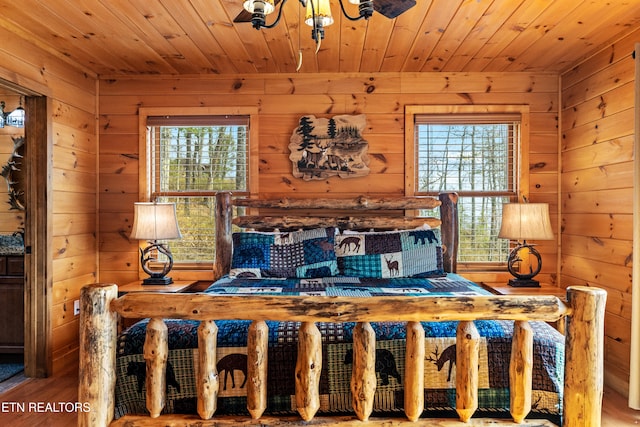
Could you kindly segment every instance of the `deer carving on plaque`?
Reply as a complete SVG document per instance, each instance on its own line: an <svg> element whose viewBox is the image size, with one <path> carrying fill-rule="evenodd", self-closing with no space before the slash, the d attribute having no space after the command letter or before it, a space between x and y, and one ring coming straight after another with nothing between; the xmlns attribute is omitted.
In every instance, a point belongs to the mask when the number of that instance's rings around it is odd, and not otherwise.
<svg viewBox="0 0 640 427"><path fill-rule="evenodd" d="M289 157L292 163L294 176L306 180L314 180L325 179L335 175L344 178L363 176L369 174L368 142L361 137L366 125L366 119L365 114L359 115L341 115L330 118L317 118L311 115L300 117L299 125L294 131L290 139L289 149L291 153Z"/></svg>

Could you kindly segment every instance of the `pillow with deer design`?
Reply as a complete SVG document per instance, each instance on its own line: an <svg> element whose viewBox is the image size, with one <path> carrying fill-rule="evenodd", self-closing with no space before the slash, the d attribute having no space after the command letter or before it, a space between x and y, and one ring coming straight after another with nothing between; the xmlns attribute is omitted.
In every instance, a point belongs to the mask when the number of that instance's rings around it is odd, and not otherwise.
<svg viewBox="0 0 640 427"><path fill-rule="evenodd" d="M336 255L334 249L335 228L330 227L289 232L266 233L260 232L237 232L232 234L233 249L230 276L235 277L260 278L307 278L330 277L338 274Z"/></svg>
<svg viewBox="0 0 640 427"><path fill-rule="evenodd" d="M416 229L409 230L385 232L347 233L336 236L335 243L338 266L342 275L352 277L389 278L402 277L430 277L444 274L442 255L441 235L439 229Z"/></svg>

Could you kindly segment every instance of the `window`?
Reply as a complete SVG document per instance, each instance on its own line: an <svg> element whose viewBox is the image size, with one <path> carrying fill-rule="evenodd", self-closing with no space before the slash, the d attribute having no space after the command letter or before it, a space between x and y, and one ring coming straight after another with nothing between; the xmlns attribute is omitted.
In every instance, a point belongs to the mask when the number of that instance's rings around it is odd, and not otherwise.
<svg viewBox="0 0 640 427"><path fill-rule="evenodd" d="M215 257L215 192L222 190L227 190L239 195L248 194L250 189L249 145L250 137L250 115L152 115L147 113L145 120L146 132L146 160L147 196L149 200L175 203L182 239L169 242L174 259L174 268L199 266L203 268L209 268Z"/></svg>
<svg viewBox="0 0 640 427"><path fill-rule="evenodd" d="M412 114L413 170L413 195L435 195L443 191L456 191L459 195L459 211L460 241L458 261L465 269L484 268L496 263L505 264L510 248L508 240L497 238L501 222L502 204L517 199L520 179L519 154L522 141L522 113L505 111L480 112L481 108L476 107L476 111L449 113L423 111Z"/></svg>

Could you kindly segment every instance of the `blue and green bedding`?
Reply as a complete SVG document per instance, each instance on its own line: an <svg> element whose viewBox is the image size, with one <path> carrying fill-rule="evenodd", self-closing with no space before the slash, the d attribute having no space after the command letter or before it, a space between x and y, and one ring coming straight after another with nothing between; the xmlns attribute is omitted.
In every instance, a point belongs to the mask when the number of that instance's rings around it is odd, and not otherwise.
<svg viewBox="0 0 640 427"><path fill-rule="evenodd" d="M464 296L489 294L483 288L455 274L428 278L407 277L397 278L359 278L345 277L265 279L224 277L206 290L207 294L216 295L304 295L382 296L388 295L414 297ZM476 321L476 325L481 337L479 384L479 408L475 416L509 417L509 363L513 322L503 321ZM425 322L425 416L455 416L455 344L456 322ZM534 337L533 408L529 418L547 418L557 423L561 417L564 368L564 337L545 322L532 322ZM352 413L350 388L352 335L354 323L317 323L323 338L323 365L320 384L321 404L320 413ZM167 375L167 400L165 412L196 413L195 366L197 362L197 321L168 320L169 352ZM217 352L220 385L217 414L248 414L246 407L246 349L248 321L231 321L219 320L218 324ZM376 372L378 377L374 413L385 414L403 412L403 396L405 345L405 324L400 322L371 323L376 333ZM269 329L267 413L296 413L294 373L297 350L297 322L267 322ZM118 341L116 401L116 417L129 413L145 413L145 370L142 350L147 321L141 321L123 332Z"/></svg>

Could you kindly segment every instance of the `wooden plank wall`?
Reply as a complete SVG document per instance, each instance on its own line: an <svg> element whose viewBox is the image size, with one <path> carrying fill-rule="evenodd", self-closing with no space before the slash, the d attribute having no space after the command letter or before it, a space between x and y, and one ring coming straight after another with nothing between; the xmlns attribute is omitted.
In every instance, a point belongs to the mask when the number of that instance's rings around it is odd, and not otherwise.
<svg viewBox="0 0 640 427"><path fill-rule="evenodd" d="M173 78L156 76L141 78L115 78L100 80L100 186L100 280L122 284L138 279L138 242L127 239L132 223L133 203L138 200L138 107L166 107L169 114L173 107L213 106L217 107L254 106L259 108L259 193L265 197L288 196L292 197L353 196L364 193L375 195L404 195L404 105L432 104L529 104L531 112L530 189L531 201L550 202L553 221L557 222L558 192L558 76L554 74L501 73L493 74L420 73L328 74L255 75L233 78L218 76ZM366 177L351 179L332 178L320 181L303 181L292 176L288 145L292 133L302 115L315 115L319 117L362 113L367 115L367 128L363 135L369 143L371 173ZM544 258L542 280L555 282L557 275L557 242L551 241L540 245ZM473 279L495 281L499 276L506 282L508 274L473 275ZM173 270L172 277L191 278L195 276Z"/></svg>
<svg viewBox="0 0 640 427"><path fill-rule="evenodd" d="M24 229L24 212L10 208L8 201L7 190L7 182L4 178L0 177L0 234L10 234ZM13 151L14 144L12 138L24 135L24 129L6 126L0 129L0 168L4 167L10 158ZM0 91L0 101L5 101L5 112L13 111L19 104L19 96L6 90Z"/></svg>
<svg viewBox="0 0 640 427"><path fill-rule="evenodd" d="M53 237L51 246L53 261L51 314L53 371L57 372L69 364L75 364L78 359L79 331L79 316L73 315L73 302L79 299L81 286L96 282L98 265L97 242L97 155L98 151L94 92L72 94L69 100L55 99L53 103L53 136L54 140L52 185L53 191ZM74 96L78 96L91 102L87 105L82 102ZM90 83L87 90L96 89Z"/></svg>
<svg viewBox="0 0 640 427"><path fill-rule="evenodd" d="M604 287L608 292L605 326L606 343L605 381L624 395L628 394L631 318L633 189L634 103L635 68L632 53L640 35L640 30L608 47L563 75L561 79L562 105L561 192L562 198L561 285L590 285Z"/></svg>
<svg viewBox="0 0 640 427"><path fill-rule="evenodd" d="M85 284L95 282L97 275L97 181L96 76L69 63L64 54L46 51L5 28L0 28L0 39L4 41L0 46L0 77L37 93L46 95L50 98L52 130L52 174L50 183L52 190L52 238L49 256L52 269L47 278L36 278L50 284L45 294L36 296L47 300L50 313L47 333L51 352L44 357L51 362L47 374L56 374L68 365L77 363L79 334L78 316L73 316L73 301L79 298L80 288Z"/></svg>

